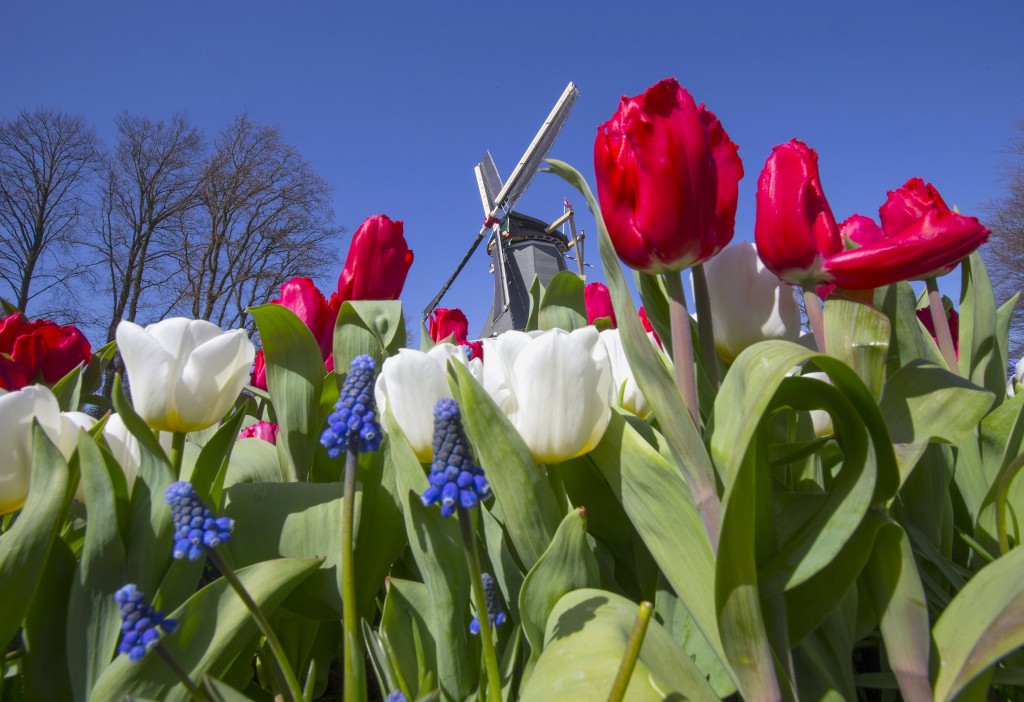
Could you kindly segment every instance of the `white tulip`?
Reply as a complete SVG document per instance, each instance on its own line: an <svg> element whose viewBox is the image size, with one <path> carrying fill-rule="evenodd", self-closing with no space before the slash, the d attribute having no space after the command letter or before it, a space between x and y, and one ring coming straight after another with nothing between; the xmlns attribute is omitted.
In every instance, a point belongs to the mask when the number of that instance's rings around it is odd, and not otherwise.
<svg viewBox="0 0 1024 702"><path fill-rule="evenodd" d="M479 359L468 361L464 348L448 343L439 343L427 352L410 349L400 349L398 354L385 359L375 384L374 395L383 429L387 432L388 426L386 413L389 408L395 420L408 440L418 459L423 463L432 460L433 454L432 445L434 422L433 413L435 403L442 398L453 398L447 379L447 364L450 359L467 366L478 379L481 373L481 363Z"/></svg>
<svg viewBox="0 0 1024 702"><path fill-rule="evenodd" d="M799 307L791 289L763 265L752 242L739 242L729 246L704 264L707 281L716 349L723 361L730 363L747 347L767 339L783 339L795 341L799 338L801 325Z"/></svg>
<svg viewBox="0 0 1024 702"><path fill-rule="evenodd" d="M641 417L646 416L650 410L649 404L637 385L632 370L629 365L618 329L600 331L600 338L606 349L609 358L613 385L613 401L626 410ZM646 335L656 354L663 354L654 337L653 332Z"/></svg>
<svg viewBox="0 0 1024 702"><path fill-rule="evenodd" d="M815 435L820 438L834 434L834 429L831 414L824 410L811 410L810 413ZM832 384L828 375L823 372L813 372L809 373L804 373L802 377L816 379L827 383Z"/></svg>
<svg viewBox="0 0 1024 702"><path fill-rule="evenodd" d="M1007 395L1011 398L1015 396L1015 383L1020 384L1024 384L1024 358L1021 358L1016 364L1014 373L1007 382Z"/></svg>
<svg viewBox="0 0 1024 702"><path fill-rule="evenodd" d="M485 389L518 431L538 462L551 464L570 459L592 450L601 439L610 419L613 390L612 372L608 354L595 328L590 326L569 333L560 329L529 333L510 331L484 342L483 380Z"/></svg>
<svg viewBox="0 0 1024 702"><path fill-rule="evenodd" d="M119 414L114 413L108 418L103 430L103 436L110 451L124 472L129 494L130 494L138 472L139 465L141 461L141 449L137 439L130 433Z"/></svg>
<svg viewBox="0 0 1024 702"><path fill-rule="evenodd" d="M133 405L138 414L152 427L161 431L182 432L196 431L213 425L225 415L247 382L256 351L242 328L225 332L209 321L172 318L144 327L124 320L118 325L116 337L130 383Z"/></svg>

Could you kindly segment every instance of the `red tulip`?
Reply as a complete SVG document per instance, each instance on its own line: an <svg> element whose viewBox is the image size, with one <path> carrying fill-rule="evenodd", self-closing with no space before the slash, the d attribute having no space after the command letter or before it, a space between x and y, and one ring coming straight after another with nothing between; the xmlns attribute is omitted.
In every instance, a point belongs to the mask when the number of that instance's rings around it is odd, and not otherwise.
<svg viewBox="0 0 1024 702"><path fill-rule="evenodd" d="M266 391L267 390L266 371L264 352L262 348L255 353L254 366L251 376L250 383L253 387Z"/></svg>
<svg viewBox="0 0 1024 702"><path fill-rule="evenodd" d="M403 234L403 222L390 220L385 214L368 217L353 235L346 262L338 281L338 294L341 301L356 300L395 300L399 298L413 260L413 253L408 247Z"/></svg>
<svg viewBox="0 0 1024 702"><path fill-rule="evenodd" d="M936 209L947 212L951 210L931 183L926 184L921 178L910 178L902 188L887 193L887 201L879 210L883 230L890 232L899 232L911 225L926 214L929 210Z"/></svg>
<svg viewBox="0 0 1024 702"><path fill-rule="evenodd" d="M676 271L702 262L729 243L733 232L736 182L743 173L734 147L712 113L698 108L689 93L674 79L666 79L649 88L644 94L631 98L623 97L616 115L599 127L594 151L597 186L604 221L619 257L630 267L649 273Z"/></svg>
<svg viewBox="0 0 1024 702"><path fill-rule="evenodd" d="M270 302L286 307L296 314L310 330L317 341L324 359L332 353L333 340L337 311L333 312L324 296L310 279L296 277L284 283L280 288L280 297Z"/></svg>
<svg viewBox="0 0 1024 702"><path fill-rule="evenodd" d="M617 323L608 287L601 283L596 282L585 285L584 294L588 324L594 324L595 320L604 317L610 318L612 328L617 328Z"/></svg>
<svg viewBox="0 0 1024 702"><path fill-rule="evenodd" d="M959 315L951 305L946 308L947 321L955 352L957 358L959 358L959 350L958 346L959 336ZM916 309L916 314L918 318L938 345L937 335L929 308Z"/></svg>
<svg viewBox="0 0 1024 702"><path fill-rule="evenodd" d="M476 340L474 341L462 341L457 344L464 347L468 350L470 360L475 359L480 359L482 362L484 355L482 340Z"/></svg>
<svg viewBox="0 0 1024 702"><path fill-rule="evenodd" d="M88 363L91 357L91 345L84 335L73 325L60 326L49 320L26 321L19 312L0 320L0 353L7 356L0 365L0 386L8 390L18 389L34 382L40 377L45 384L54 384L80 364Z"/></svg>
<svg viewBox="0 0 1024 702"><path fill-rule="evenodd" d="M648 317L644 306L641 306L638 311L638 315L645 331L653 334L656 341L660 347L664 347L657 333L654 329Z"/></svg>
<svg viewBox="0 0 1024 702"><path fill-rule="evenodd" d="M238 435L237 439L252 438L256 438L275 445L279 430L279 426L274 423L261 421L244 428Z"/></svg>
<svg viewBox="0 0 1024 702"><path fill-rule="evenodd" d="M455 343L460 343L466 341L468 334L468 321L464 313L458 308L436 308L431 314L429 321L429 335L435 343L440 342L450 336L454 336Z"/></svg>
<svg viewBox="0 0 1024 702"><path fill-rule="evenodd" d="M759 177L755 225L755 241L758 252L766 267L781 279L792 284L809 285L830 281L822 270L826 259L842 250L840 232L823 192L818 171L816 151L794 138L790 142L775 147Z"/></svg>

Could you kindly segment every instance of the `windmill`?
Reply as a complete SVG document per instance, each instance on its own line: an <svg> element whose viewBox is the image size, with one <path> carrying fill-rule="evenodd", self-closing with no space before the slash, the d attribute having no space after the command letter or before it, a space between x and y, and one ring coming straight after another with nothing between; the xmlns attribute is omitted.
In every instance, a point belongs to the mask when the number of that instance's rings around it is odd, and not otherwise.
<svg viewBox="0 0 1024 702"><path fill-rule="evenodd" d="M483 226L453 273L424 310L423 319L428 317L468 262L483 239L489 233L487 251L492 260L491 268L494 276L494 291L491 309L480 337L489 337L511 329L524 329L529 315L529 290L535 276L545 286L558 271L566 270L565 255L571 246L575 251L577 264L582 273L582 235L576 236L572 207L568 205L563 215L551 223L517 212L513 208L535 176L568 116L579 91L571 81L566 88L508 179L503 183L489 151L474 169L485 216ZM568 219L571 229L571 240L558 230Z"/></svg>

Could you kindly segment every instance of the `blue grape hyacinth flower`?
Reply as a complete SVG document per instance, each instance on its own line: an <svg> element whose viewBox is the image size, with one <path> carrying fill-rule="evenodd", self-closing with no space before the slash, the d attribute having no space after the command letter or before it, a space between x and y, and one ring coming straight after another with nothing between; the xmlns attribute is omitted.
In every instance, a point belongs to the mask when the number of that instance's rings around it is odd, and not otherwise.
<svg viewBox="0 0 1024 702"><path fill-rule="evenodd" d="M352 360L333 413L328 416L328 427L321 435L320 442L327 450L328 455L332 458L336 458L345 451L352 450L358 453L372 452L379 449L382 438L382 432L377 416L373 392L375 362L370 356L363 354Z"/></svg>
<svg viewBox="0 0 1024 702"><path fill-rule="evenodd" d="M488 621L492 627L500 625L504 623L506 616L502 609L498 595L496 584L493 578L490 574L485 572L481 576L486 600ZM480 631L480 625L478 617L474 617L469 626L470 633L474 635L479 635Z"/></svg>
<svg viewBox="0 0 1024 702"><path fill-rule="evenodd" d="M431 486L420 497L425 507L440 502L442 516L451 516L458 506L468 509L491 496L491 490L483 471L473 460L468 440L464 434L459 406L454 400L447 398L437 401L434 410L435 425L433 440L433 461L428 479Z"/></svg>
<svg viewBox="0 0 1024 702"><path fill-rule="evenodd" d="M177 559L187 558L194 561L204 554L204 548L213 548L229 540L234 524L232 518L218 517L206 507L190 483L181 481L169 486L165 493L165 503L171 506L172 520L175 531L174 536L173 557Z"/></svg>
<svg viewBox="0 0 1024 702"><path fill-rule="evenodd" d="M134 584L126 584L114 594L115 601L120 607L122 639L118 647L118 653L128 655L130 661L137 662L145 655L146 651L156 645L160 638L159 629L169 634L176 629L177 623L152 607Z"/></svg>
<svg viewBox="0 0 1024 702"><path fill-rule="evenodd" d="M404 693L400 690L395 690L389 694L385 700L385 702L408 702L408 700Z"/></svg>

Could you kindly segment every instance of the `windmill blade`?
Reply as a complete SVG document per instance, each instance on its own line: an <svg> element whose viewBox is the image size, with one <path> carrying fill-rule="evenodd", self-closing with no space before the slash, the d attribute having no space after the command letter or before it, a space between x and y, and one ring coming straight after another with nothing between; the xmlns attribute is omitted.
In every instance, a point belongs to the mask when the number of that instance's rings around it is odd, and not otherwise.
<svg viewBox="0 0 1024 702"><path fill-rule="evenodd" d="M570 81L563 93L499 193L494 199L493 206L488 214L493 214L500 209L507 210L511 209L535 176L565 122L579 92L574 83Z"/></svg>
<svg viewBox="0 0 1024 702"><path fill-rule="evenodd" d="M473 241L468 250L452 274L444 284L438 293L428 304L423 311L422 320L426 320L437 306L456 278L461 272L483 239L486 234L490 231L490 227L484 226Z"/></svg>
<svg viewBox="0 0 1024 702"><path fill-rule="evenodd" d="M489 151L487 151L484 157L474 170L477 180L485 216L489 216L493 211L496 200L502 189L503 185L502 181Z"/></svg>

